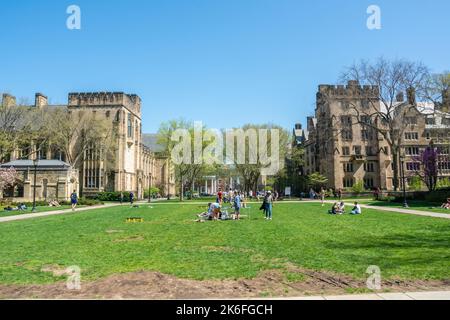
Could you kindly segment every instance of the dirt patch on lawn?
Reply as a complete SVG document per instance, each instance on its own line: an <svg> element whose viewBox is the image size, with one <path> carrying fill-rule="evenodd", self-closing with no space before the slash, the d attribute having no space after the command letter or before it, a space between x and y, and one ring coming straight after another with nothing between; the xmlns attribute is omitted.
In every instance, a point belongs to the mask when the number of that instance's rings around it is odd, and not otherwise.
<svg viewBox="0 0 450 320"><path fill-rule="evenodd" d="M253 279L223 280L207 280L203 281L182 279L170 275L146 271L115 275L92 282L81 282L81 290L76 291L68 290L65 283L59 283L48 285L0 285L0 298L7 299L30 298L57 299L172 299L239 298L285 297L294 296L302 296L328 294L342 294L366 292L366 282L346 276L302 269L290 264L289 270L280 270L264 271L257 277ZM450 290L450 280L444 281L400 281L383 281L382 288L384 292L409 291ZM302 281L289 281L286 277L286 272L297 273Z"/></svg>

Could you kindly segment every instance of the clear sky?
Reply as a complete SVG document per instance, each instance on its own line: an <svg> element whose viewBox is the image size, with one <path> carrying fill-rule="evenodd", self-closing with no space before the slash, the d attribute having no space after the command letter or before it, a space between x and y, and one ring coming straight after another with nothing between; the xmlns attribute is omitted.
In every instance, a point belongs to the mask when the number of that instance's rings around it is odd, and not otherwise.
<svg viewBox="0 0 450 320"><path fill-rule="evenodd" d="M138 94L143 100L143 132L155 132L162 121L181 117L206 123L209 128L229 128L250 122L259 123L273 122L290 130L296 122L305 122L305 117L313 113L317 86L322 83L335 84L343 67L363 58L373 58L383 55L389 58L405 58L422 61L434 71L439 72L450 69L450 1L446 0L314 0L90 0L52 1L19 0L1 2L0 9L0 62L0 90L34 101L34 92L41 92L49 96L53 103L66 103L68 92L95 91L121 91ZM382 29L369 31L366 26L367 8L372 3L381 7ZM66 29L67 7L76 3L81 9L81 30Z"/></svg>

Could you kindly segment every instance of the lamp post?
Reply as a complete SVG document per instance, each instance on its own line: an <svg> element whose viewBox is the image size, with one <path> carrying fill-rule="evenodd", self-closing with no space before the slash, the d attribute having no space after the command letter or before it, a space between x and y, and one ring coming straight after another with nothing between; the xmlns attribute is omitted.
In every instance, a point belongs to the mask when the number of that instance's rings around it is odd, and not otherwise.
<svg viewBox="0 0 450 320"><path fill-rule="evenodd" d="M170 200L170 170L169 161L167 164L167 200Z"/></svg>
<svg viewBox="0 0 450 320"><path fill-rule="evenodd" d="M406 157L403 155L400 156L401 165L400 170L401 168L401 173L403 189L403 207L405 208L409 208L409 206L407 202L406 193L405 173L404 163Z"/></svg>
<svg viewBox="0 0 450 320"><path fill-rule="evenodd" d="M33 205L32 212L36 212L36 183L37 171L37 167L39 163L39 159L37 158L36 157L33 161L34 171L34 180L33 185L34 183L33 194Z"/></svg>
<svg viewBox="0 0 450 320"><path fill-rule="evenodd" d="M151 200L151 176L149 176L149 187L148 192L149 190L148 201L150 204Z"/></svg>

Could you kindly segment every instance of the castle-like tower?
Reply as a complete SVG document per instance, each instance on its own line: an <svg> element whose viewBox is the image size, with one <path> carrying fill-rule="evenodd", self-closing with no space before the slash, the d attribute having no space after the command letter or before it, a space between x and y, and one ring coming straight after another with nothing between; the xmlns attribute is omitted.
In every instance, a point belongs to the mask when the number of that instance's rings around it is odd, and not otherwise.
<svg viewBox="0 0 450 320"><path fill-rule="evenodd" d="M89 150L85 152L82 168L80 168L81 178L82 193L86 195L103 191L129 191L138 192L138 174L143 171L142 164L144 163L141 158L143 156L142 145L141 100L137 95L132 95L119 92L104 92L100 93L70 93L68 99L68 110L74 114L78 113L80 117L88 113L91 118L99 121L103 121L111 125L114 130L117 137L116 152L114 163L107 173L106 168L106 164L98 155L99 150Z"/></svg>
<svg viewBox="0 0 450 320"><path fill-rule="evenodd" d="M392 171L390 165L390 157L388 144L383 138L373 127L379 125L373 118L366 115L374 113L374 108L379 110L380 106L378 99L379 94L377 86L361 86L355 81L349 81L347 86L320 85L317 95L315 118L308 118L309 139L305 144L306 154L306 175L315 172L319 172L327 177L329 186L336 188L351 188L356 182L363 181L367 188L379 187L383 189L390 189L392 181Z"/></svg>

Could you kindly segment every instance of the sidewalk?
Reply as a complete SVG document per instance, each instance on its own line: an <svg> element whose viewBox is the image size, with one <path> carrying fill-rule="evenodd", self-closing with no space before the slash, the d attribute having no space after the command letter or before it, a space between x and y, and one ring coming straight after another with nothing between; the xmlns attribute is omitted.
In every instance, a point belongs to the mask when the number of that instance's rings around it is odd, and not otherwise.
<svg viewBox="0 0 450 320"><path fill-rule="evenodd" d="M366 294L352 295L330 296L317 296L289 298L286 300L450 300L450 291L437 291L433 292L416 292L394 293L382 293ZM285 299L287 298L281 298L281 299Z"/></svg>
<svg viewBox="0 0 450 320"><path fill-rule="evenodd" d="M380 211L393 212L405 214L416 215L432 217L439 218L450 219L450 214L440 213L425 211L421 211L412 209L408 209L391 207L376 206L360 204L362 208L379 210ZM327 200L324 203L331 204L335 203L335 201L331 201ZM320 200L311 200L307 201L304 202L316 202L320 203Z"/></svg>
<svg viewBox="0 0 450 320"><path fill-rule="evenodd" d="M72 213L76 213L91 210L120 206L120 204L107 204L103 205L100 205L87 207L79 208L74 212L70 209L58 210L38 213L33 213L17 215L5 217L1 217L0 219L0 223L8 222L13 221L23 220L35 218L42 217Z"/></svg>

